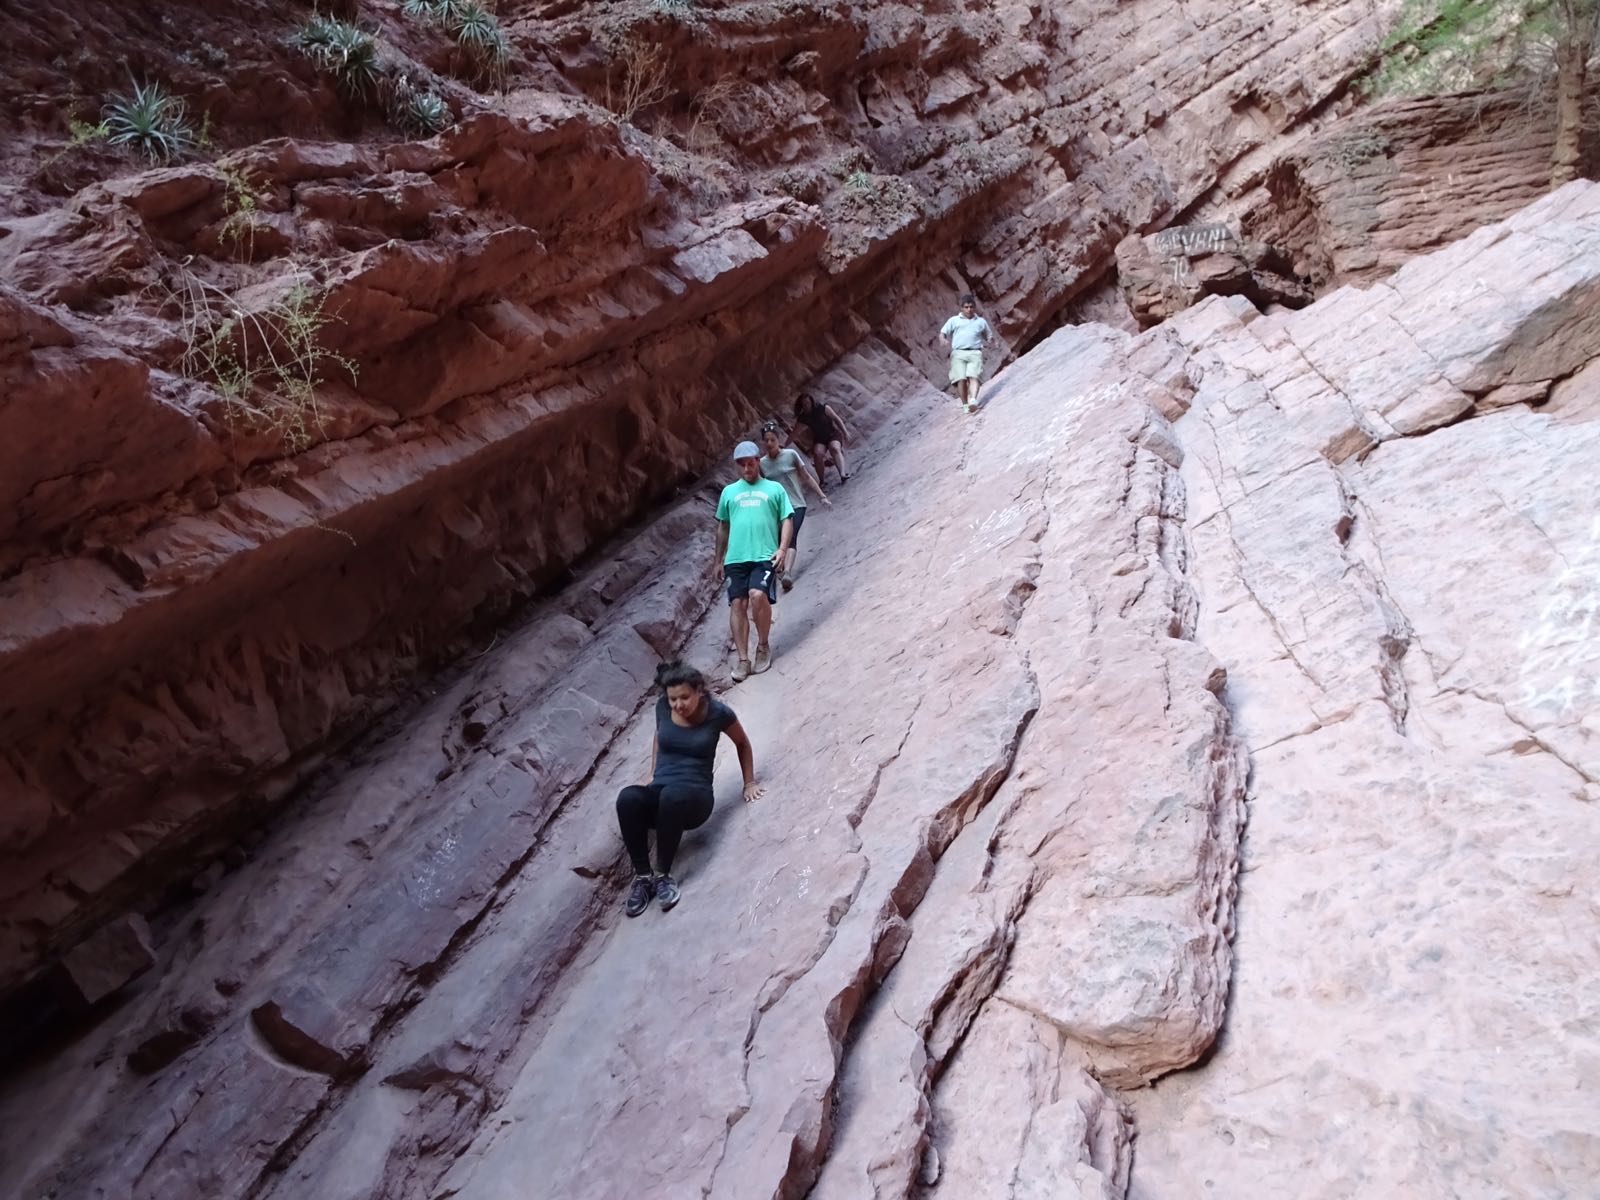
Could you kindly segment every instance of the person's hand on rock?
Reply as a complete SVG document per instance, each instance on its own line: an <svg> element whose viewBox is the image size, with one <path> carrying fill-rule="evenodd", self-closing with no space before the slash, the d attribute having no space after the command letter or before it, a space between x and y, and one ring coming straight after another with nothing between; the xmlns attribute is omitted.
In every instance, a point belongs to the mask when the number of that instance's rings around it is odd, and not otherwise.
<svg viewBox="0 0 1600 1200"><path fill-rule="evenodd" d="M765 789L757 782L752 780L745 784L743 790L743 797L746 803L752 803L760 798L764 795Z"/></svg>

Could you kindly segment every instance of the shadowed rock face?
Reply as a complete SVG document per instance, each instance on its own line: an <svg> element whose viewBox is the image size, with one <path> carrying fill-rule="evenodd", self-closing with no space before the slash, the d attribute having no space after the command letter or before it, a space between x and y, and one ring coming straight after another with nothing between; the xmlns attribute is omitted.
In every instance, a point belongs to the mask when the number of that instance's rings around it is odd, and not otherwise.
<svg viewBox="0 0 1600 1200"><path fill-rule="evenodd" d="M1599 848L1592 486L1599 415L1600 185L1577 183L1370 290L1343 289L1301 311L1263 316L1239 298L1213 298L1140 337L1097 326L1062 329L999 374L977 419L960 416L898 354L869 338L822 376L828 395L859 388L880 431L834 508L808 520L800 585L778 603L773 670L732 688L719 667L712 682L752 734L767 797L742 805L732 756L721 761L713 819L684 842L679 907L623 921L614 797L648 762L652 665L672 647L707 666L725 661L722 607L705 580L705 495L685 500L537 610L324 780L304 809L158 938L164 965L91 1032L0 1091L0 1149L26 1196L503 1197L707 1196L1180 1198L1207 1190L1239 1197L1580 1195L1600 1164L1587 1085L1599 1072L1581 985L1598 970L1583 882Z"/></svg>
<svg viewBox="0 0 1600 1200"><path fill-rule="evenodd" d="M1118 283L1128 309L1142 327L1155 325L1209 295L1242 296L1261 309L1280 305L1297 309L1309 303L1313 294L1306 282L1294 277L1291 262L1274 247L1243 239L1225 223L1193 226L1174 226L1150 236L1125 238L1117 247Z"/></svg>
<svg viewBox="0 0 1600 1200"><path fill-rule="evenodd" d="M341 93L288 43L298 17L254 0L202 5L16 4L0 56L0 390L0 979L2 993L114 914L187 877L253 825L427 670L489 644L493 630L627 526L672 498L804 382L861 413L863 434L890 417L847 375L821 373L848 352L891 353L937 379L933 334L958 291L975 288L1008 347L1033 340L1107 276L1115 242L1201 204L1225 204L1257 185L1276 147L1333 111L1396 4L1379 1L1007 5L972 10L880 3L500 5L517 54L506 94L471 89L440 30L389 5L360 6L389 60L448 99L459 122L434 140L407 142ZM325 368L319 415L290 444L239 419L219 389L185 375L181 293L202 286L259 313L300 286L324 300L324 343L360 369ZM165 82L208 118L222 157L145 170L102 144L68 145L65 118L91 118L130 70ZM661 46L667 96L627 125L594 103L614 95L624 46ZM602 609L579 617L597 634Z"/></svg>
<svg viewBox="0 0 1600 1200"><path fill-rule="evenodd" d="M1246 235L1271 243L1293 260L1293 269L1321 288L1380 280L1417 255L1433 251L1487 224L1502 220L1548 192L1556 122L1537 100L1520 93L1474 93L1388 101L1316 133L1277 162L1265 179L1266 198L1244 217Z"/></svg>

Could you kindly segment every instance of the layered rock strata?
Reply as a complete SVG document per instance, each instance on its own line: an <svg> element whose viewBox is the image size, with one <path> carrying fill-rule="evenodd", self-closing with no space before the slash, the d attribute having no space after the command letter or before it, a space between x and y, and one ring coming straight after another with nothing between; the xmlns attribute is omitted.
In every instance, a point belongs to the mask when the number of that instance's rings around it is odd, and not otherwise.
<svg viewBox="0 0 1600 1200"><path fill-rule="evenodd" d="M647 761L651 710L631 718L649 668L715 593L705 576L704 501L692 500L626 554L627 570L583 582L569 602L511 637L350 771L168 937L164 976L63 1060L43 1065L5 1107L6 1151L29 1195L524 1196L531 1178L554 1195L904 1195L926 1186L985 1192L1011 1154L1017 1195L1069 1177L1084 1196L1121 1195L1129 1175L1131 1132L1121 1091L1195 1060L1217 1034L1225 1002L1244 767L1221 699L1224 674L1191 637L1198 604L1188 581L1184 496L1161 384L1097 385L1127 372L1125 334L1066 330L1003 377L982 422L962 422L906 364L885 352L847 356L826 382L871 393L900 415L904 448L865 466L832 512L808 521L802 584L778 605L777 666L727 694L754 738L768 797L745 807L724 761L718 811L681 854L682 906L619 924L614 795ZM691 660L719 664L726 635L720 603L687 647ZM55 1101L98 1062L96 1085L68 1116ZM602 628L573 619L584 596L614 596ZM695 547L664 568L638 570L663 543Z"/></svg>
<svg viewBox="0 0 1600 1200"><path fill-rule="evenodd" d="M1588 980L1600 969L1589 868L1600 849L1600 641L1594 626L1600 587L1592 469L1600 459L1600 187L1576 184L1367 290L1342 289L1303 312L1263 318L1236 302L1210 301L1163 328L1198 386L1173 427L1182 446L1200 637L1229 670L1229 704L1253 765L1234 989L1222 1048L1201 1070L1170 1078L1136 1099L1140 1153L1131 1196L1151 1200L1207 1194L1250 1196L1552 1197L1585 1195L1600 1170L1600 1125L1588 1096L1600 1077Z"/></svg>
<svg viewBox="0 0 1600 1200"><path fill-rule="evenodd" d="M480 93L453 79L448 41L392 4L361 6L388 62L441 91L459 122L439 138L409 143L348 100L290 44L296 18L254 0L180 10L23 4L0 56L0 93L9 111L0 233L0 501L0 836L0 990L270 816L331 747L367 726L409 680L467 648L626 524L662 502L869 330L923 371L939 370L932 333L956 291L974 286L1009 344L1026 343L1104 276L1120 237L1255 185L1277 146L1334 108L1397 5L1380 0L917 7L883 3L500 5L516 50L507 94ZM299 422L292 445L240 422L230 397L182 366L195 341L183 300L199 293L256 314L313 294L331 317L323 341L360 370L326 369L317 419ZM220 162L133 173L103 145L68 143L59 122L126 84L109 48L185 96L225 152ZM665 98L621 125L600 108L640 39L664 50Z"/></svg>
<svg viewBox="0 0 1600 1200"><path fill-rule="evenodd" d="M1416 256L1437 250L1481 227L1505 219L1549 191L1556 118L1542 98L1512 90L1388 101L1329 125L1283 155L1266 175L1263 198L1243 215L1245 234L1277 247L1291 259L1295 271L1321 289L1382 279Z"/></svg>
<svg viewBox="0 0 1600 1200"><path fill-rule="evenodd" d="M962 418L888 349L847 356L824 381L833 392L874 395L895 417L834 511L808 523L801 585L778 604L775 668L725 693L754 737L767 798L743 806L732 761L721 764L718 813L684 845L681 906L622 921L613 798L649 758L648 670L679 642L702 664L722 660L725 626L693 541L709 497L694 497L459 676L387 739L374 739L303 816L157 938L165 970L68 1050L0 1092L0 1149L24 1196L480 1197L550 1195L883 1196L1279 1197L1580 1195L1600 1167L1586 980L1597 970L1586 875L1600 845L1594 516L1585 502L1600 423L1600 186L1577 184L1368 290L1344 289L1300 312L1262 316L1241 299L1214 298L1139 338L1097 327L1061 330L991 384L983 416Z"/></svg>

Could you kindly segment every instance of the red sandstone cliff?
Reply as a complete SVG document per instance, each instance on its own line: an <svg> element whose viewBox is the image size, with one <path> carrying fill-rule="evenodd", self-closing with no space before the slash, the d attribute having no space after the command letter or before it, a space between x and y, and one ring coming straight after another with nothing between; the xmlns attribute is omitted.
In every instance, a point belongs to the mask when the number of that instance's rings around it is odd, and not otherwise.
<svg viewBox="0 0 1600 1200"><path fill-rule="evenodd" d="M1106 275L1119 237L1258 184L1276 148L1327 112L1376 39L1384 2L899 5L889 3L500 5L515 53L504 95L453 79L448 43L395 2L353 6L397 68L434 81L459 121L438 138L409 142L340 94L288 40L310 11L239 0L206 6L17 5L0 59L0 104L8 116L0 203L0 720L0 989L240 826L261 822L332 744L363 728L418 671L451 657L718 458L728 441L873 330L920 369L938 370L930 331L958 289L974 287L1009 345L1027 344ZM223 396L180 371L185 344L170 294L195 277L246 308L270 305L297 284L327 299L325 341L360 370L326 372L321 416L294 451L229 419ZM205 116L216 148L159 170L64 134L131 74L165 81ZM627 125L597 104L617 85L616 48L630 38L663 48L666 96ZM247 249L233 228L241 176L253 194Z"/></svg>
<svg viewBox="0 0 1600 1200"><path fill-rule="evenodd" d="M506 94L472 88L439 32L393 3L338 6L379 31L394 68L437 85L459 120L438 138L407 140L338 93L286 39L304 15L250 2L161 13L23 7L0 63L8 112L0 205L0 550L0 992L61 950L84 998L137 981L0 1085L0 1155L13 1188L33 1197L593 1197L1184 1197L1576 1195L1599 1173L1583 983L1597 972L1585 876L1599 849L1593 638L1600 194L1579 184L1377 282L1287 313L1214 297L1143 335L1056 323L1109 310L1112 249L1124 236L1241 213L1321 283L1363 278L1451 235L1421 191L1463 126L1423 135L1391 110L1317 140L1388 4L558 4L501 5L517 49ZM802 586L780 604L776 667L728 694L756 738L767 802L724 802L682 854L683 906L623 924L612 801L648 756L647 681L664 652L715 665L723 635L705 580L707 469L801 383L849 409L866 435L861 475L811 527ZM181 295L195 284L252 311L313 294L333 317L320 419L281 437L242 428L223 389L185 372ZM123 87L122 54L208 112L220 150L159 170L62 137L74 96ZM1016 353L973 421L941 402L932 328L970 285ZM628 125L602 110L629 34L661 50L665 95ZM11 1043L29 1038L36 981L0 1010Z"/></svg>
<svg viewBox="0 0 1600 1200"><path fill-rule="evenodd" d="M1600 1168L1585 984L1600 968L1587 881L1600 848L1595 569L1600 553L1589 469L1600 449L1600 185L1575 184L1367 289L1343 288L1300 311L1262 314L1241 298L1213 298L1137 338L1097 325L1061 329L999 374L977 419L962 416L895 352L869 338L819 380L884 425L833 512L815 516L799 587L779 602L773 670L730 688L724 665L712 678L753 736L766 798L741 804L736 763L723 756L716 811L679 854L682 904L624 920L614 800L650 759L648 684L662 642L711 667L726 639L706 578L705 498L688 496L453 670L387 729L375 729L249 857L154 923L160 961L97 1020L0 1085L0 1153L22 1196L425 1198L609 1200L619 1196L1185 1200L1201 1188L1244 1199L1581 1195Z"/></svg>

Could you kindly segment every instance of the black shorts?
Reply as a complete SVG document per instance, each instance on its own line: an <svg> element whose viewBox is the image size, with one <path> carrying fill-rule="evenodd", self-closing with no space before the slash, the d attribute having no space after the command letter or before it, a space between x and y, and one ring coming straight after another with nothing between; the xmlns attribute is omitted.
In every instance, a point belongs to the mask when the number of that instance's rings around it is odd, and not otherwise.
<svg viewBox="0 0 1600 1200"><path fill-rule="evenodd" d="M792 517L793 523L790 548L797 547L799 534L805 518L807 509L804 505L793 509Z"/></svg>
<svg viewBox="0 0 1600 1200"><path fill-rule="evenodd" d="M730 605L736 601L747 597L750 591L764 591L771 602L776 603L778 578L776 569L769 559L754 562L732 563L724 564L724 571L727 584L727 592Z"/></svg>

